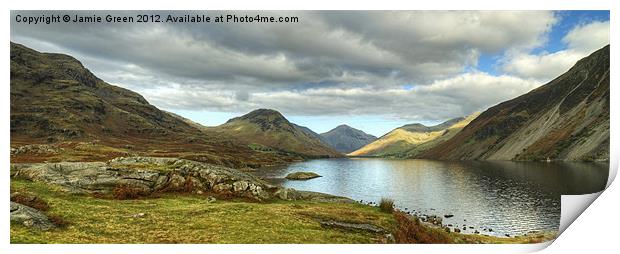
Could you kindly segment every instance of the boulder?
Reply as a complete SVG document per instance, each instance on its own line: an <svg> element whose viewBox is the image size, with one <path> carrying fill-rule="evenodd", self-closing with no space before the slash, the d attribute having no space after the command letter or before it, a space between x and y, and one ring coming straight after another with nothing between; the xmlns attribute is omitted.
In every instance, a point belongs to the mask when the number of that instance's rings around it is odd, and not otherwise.
<svg viewBox="0 0 620 254"><path fill-rule="evenodd" d="M351 199L344 197L336 196L328 194L316 192L308 191L300 191L295 189L289 188L279 188L274 194L277 198L284 200L304 200L321 202L336 203L355 203L355 201Z"/></svg>
<svg viewBox="0 0 620 254"><path fill-rule="evenodd" d="M10 223L16 223L21 224L27 227L36 229L41 230L48 230L54 228L54 224L50 221L46 215L40 211L30 207L14 202L10 202Z"/></svg>
<svg viewBox="0 0 620 254"><path fill-rule="evenodd" d="M293 172L295 173L290 173L284 178L291 180L307 180L319 177L321 177L321 176L313 172Z"/></svg>

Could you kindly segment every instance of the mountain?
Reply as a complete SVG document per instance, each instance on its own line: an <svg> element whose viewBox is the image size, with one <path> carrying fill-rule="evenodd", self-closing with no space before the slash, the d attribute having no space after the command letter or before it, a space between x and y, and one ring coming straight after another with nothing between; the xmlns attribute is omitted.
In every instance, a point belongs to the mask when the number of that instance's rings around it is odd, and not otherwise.
<svg viewBox="0 0 620 254"><path fill-rule="evenodd" d="M231 119L224 124L213 128L216 132L225 133L234 137L238 140L253 146L257 149L273 149L277 151L296 154L311 158L320 157L337 157L342 155L322 142L319 138L308 133L309 129L295 125L290 122L281 114L277 111L269 109L257 109L245 115Z"/></svg>
<svg viewBox="0 0 620 254"><path fill-rule="evenodd" d="M335 128L325 133L319 134L325 142L338 151L344 153L349 153L354 151L376 140L378 138L362 131L351 127L346 125L340 125Z"/></svg>
<svg viewBox="0 0 620 254"><path fill-rule="evenodd" d="M609 80L610 60L609 51L611 46L607 45L579 61L565 73L546 84L514 99L499 104L486 110L453 138L425 152L417 157L450 160L568 160L609 160L610 92Z"/></svg>
<svg viewBox="0 0 620 254"><path fill-rule="evenodd" d="M68 55L38 52L22 45L10 42L10 105L11 161L18 162L81 160L104 160L119 156L138 154L181 157L238 167L265 164L271 164L299 159L275 154L260 153L243 144L234 142L230 137L212 132L207 132L151 105L139 94L126 89L111 85L96 77L76 59Z"/></svg>
<svg viewBox="0 0 620 254"><path fill-rule="evenodd" d="M293 126L299 129L308 135L317 139L321 140L325 145L329 146L329 145L323 137L319 134L313 131L309 128L304 126L296 125L298 124L291 123Z"/></svg>
<svg viewBox="0 0 620 254"><path fill-rule="evenodd" d="M475 118L478 114L474 114L465 118L455 118L434 126L429 127L418 123L405 125L395 129L384 135L377 140L347 155L353 156L390 157L412 157L431 148L440 143L449 139L455 135L465 126Z"/></svg>

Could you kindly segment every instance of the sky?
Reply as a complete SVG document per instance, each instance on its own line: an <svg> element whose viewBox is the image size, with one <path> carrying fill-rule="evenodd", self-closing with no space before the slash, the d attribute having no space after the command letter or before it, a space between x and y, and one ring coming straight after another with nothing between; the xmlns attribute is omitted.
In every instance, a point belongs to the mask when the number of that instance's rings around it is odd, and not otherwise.
<svg viewBox="0 0 620 254"><path fill-rule="evenodd" d="M208 126L219 125L232 118L259 108L271 108L279 111L291 121L321 134L343 123L376 136L380 136L399 126L412 123L437 124L449 119L483 111L496 104L516 97L546 83L569 69L578 60L609 43L609 11L290 11L270 12L233 11L236 15L265 15L279 17L299 16L299 23L72 23L30 24L16 21L16 17L61 14L129 16L137 12L107 11L11 11L11 40L39 51L70 54L79 60L98 77L109 83L138 92L154 105ZM194 12L139 12L166 15L203 14L213 17L233 12L212 11Z"/></svg>

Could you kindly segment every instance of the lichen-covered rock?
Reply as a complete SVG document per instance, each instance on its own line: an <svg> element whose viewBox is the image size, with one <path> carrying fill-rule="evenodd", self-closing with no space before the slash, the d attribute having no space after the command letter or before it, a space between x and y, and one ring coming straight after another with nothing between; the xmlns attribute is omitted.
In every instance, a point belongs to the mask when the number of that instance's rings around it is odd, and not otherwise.
<svg viewBox="0 0 620 254"><path fill-rule="evenodd" d="M143 191L147 193L157 191L176 191L209 192L232 194L241 197L247 197L261 200L268 199L272 196L267 190L273 190L277 188L253 176L235 169L182 159L168 158L136 157L120 157L107 162L78 162L44 163L32 164L14 167L15 174L28 179L56 184L66 187L70 191L83 193L104 192L109 192L120 185Z"/></svg>
<svg viewBox="0 0 620 254"><path fill-rule="evenodd" d="M27 227L42 230L48 230L54 227L54 224L49 220L47 216L40 211L30 207L14 202L10 202L10 219L11 223L16 223L21 224Z"/></svg>
<svg viewBox="0 0 620 254"><path fill-rule="evenodd" d="M233 183L233 190L236 192L244 191L247 190L248 186L248 183L245 181L238 181Z"/></svg>
<svg viewBox="0 0 620 254"><path fill-rule="evenodd" d="M324 202L347 203L353 203L354 201L348 198L318 192L306 191L301 191L291 188L280 188L274 192L274 196L278 197L279 199L288 200L306 200Z"/></svg>
<svg viewBox="0 0 620 254"><path fill-rule="evenodd" d="M220 193L227 193L231 191L232 185L223 183L219 183L221 184L217 184L213 187L213 191Z"/></svg>

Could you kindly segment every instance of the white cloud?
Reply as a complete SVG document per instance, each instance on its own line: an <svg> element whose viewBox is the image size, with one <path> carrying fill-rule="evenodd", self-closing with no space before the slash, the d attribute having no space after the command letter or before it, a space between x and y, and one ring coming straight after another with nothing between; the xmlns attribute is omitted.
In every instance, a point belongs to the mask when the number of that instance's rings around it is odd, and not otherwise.
<svg viewBox="0 0 620 254"><path fill-rule="evenodd" d="M565 70L605 38L605 24L587 24L574 29L563 40L572 48L561 52L532 55L531 50L544 44L548 32L559 20L552 11L380 11L358 12L343 11L325 12L261 12L261 14L299 16L300 24L108 24L55 24L40 27L11 22L11 39L41 50L68 53L83 61L91 71L108 82L135 90L152 103L165 109L246 112L260 107L277 109L288 115L376 115L411 120L443 120L472 113L527 92ZM463 73L474 68L481 55L503 54L508 49L503 68L509 75L494 76L483 72ZM416 85L412 90L403 89L402 85ZM10 12L33 15L37 12ZM609 26L607 21L607 42Z"/></svg>
<svg viewBox="0 0 620 254"><path fill-rule="evenodd" d="M588 24L578 26L573 29L564 37L562 41L566 43L569 48L580 51L591 52L596 50L608 44L610 40L610 21L602 22L596 21Z"/></svg>
<svg viewBox="0 0 620 254"><path fill-rule="evenodd" d="M576 26L563 37L562 41L567 44L567 49L555 52L545 52L538 54L531 54L527 51L511 50L506 54L502 68L505 72L522 77L535 78L546 82L564 73L580 59L586 56L609 43L609 33L610 31L609 22L600 22L596 21L590 23Z"/></svg>
<svg viewBox="0 0 620 254"><path fill-rule="evenodd" d="M383 89L376 89L370 86L352 87L329 87L313 88L299 91L289 90L248 93L247 97L241 98L232 91L206 91L184 90L173 88L144 91L145 96L150 98L152 103L165 108L190 110L195 109L197 104L201 108L208 108L214 111L239 112L247 112L260 107L272 108L280 111L287 115L307 116L370 115L376 115L391 118L405 119L411 121L434 120L442 120L461 116L465 116L474 112L486 110L490 106L523 94L541 85L538 81L508 76L494 76L486 73L478 72L458 75L452 78L440 80L412 89L397 88Z"/></svg>

